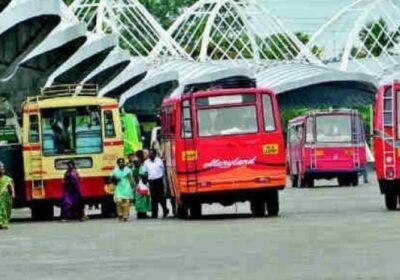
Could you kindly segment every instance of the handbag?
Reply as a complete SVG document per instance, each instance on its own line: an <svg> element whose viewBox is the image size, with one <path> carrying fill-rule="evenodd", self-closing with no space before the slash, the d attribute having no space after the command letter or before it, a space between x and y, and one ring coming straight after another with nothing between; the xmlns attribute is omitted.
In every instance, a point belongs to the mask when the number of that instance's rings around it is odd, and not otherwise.
<svg viewBox="0 0 400 280"><path fill-rule="evenodd" d="M149 192L149 187L145 184L144 184L141 182L140 181L136 189L136 192L140 194L140 195L147 196L149 195L150 191Z"/></svg>

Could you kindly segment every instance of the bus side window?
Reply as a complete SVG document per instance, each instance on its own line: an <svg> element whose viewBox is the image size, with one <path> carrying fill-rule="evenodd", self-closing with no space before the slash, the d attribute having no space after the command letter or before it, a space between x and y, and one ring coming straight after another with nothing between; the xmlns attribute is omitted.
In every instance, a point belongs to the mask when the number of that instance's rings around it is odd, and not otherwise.
<svg viewBox="0 0 400 280"><path fill-rule="evenodd" d="M29 118L29 142L32 143L38 143L39 141L39 124L38 115L30 115Z"/></svg>
<svg viewBox="0 0 400 280"><path fill-rule="evenodd" d="M182 114L181 118L182 132L182 138L191 138L193 134L192 127L192 119L190 107L190 101L188 100L186 100L182 102Z"/></svg>
<svg viewBox="0 0 400 280"><path fill-rule="evenodd" d="M269 132L274 131L275 131L276 127L275 126L274 113L272 105L271 97L267 94L263 94L262 97L263 107L264 125L265 131Z"/></svg>
<svg viewBox="0 0 400 280"><path fill-rule="evenodd" d="M393 116L392 99L390 98L392 94L392 88L388 88L384 93L384 100L383 99L384 105L383 103L384 119L384 126L388 127L392 127L393 123ZM385 97L389 97L389 99L386 99Z"/></svg>
<svg viewBox="0 0 400 280"><path fill-rule="evenodd" d="M104 112L104 119L105 137L108 138L112 138L116 137L115 127L113 118L113 114L111 110L107 110L105 111Z"/></svg>
<svg viewBox="0 0 400 280"><path fill-rule="evenodd" d="M315 142L314 133L314 124L312 116L307 118L306 131L306 141L307 143L311 143Z"/></svg>
<svg viewBox="0 0 400 280"><path fill-rule="evenodd" d="M296 127L290 127L289 132L289 142L292 144L296 144L297 142L297 134Z"/></svg>
<svg viewBox="0 0 400 280"><path fill-rule="evenodd" d="M168 114L168 118L169 122L168 120L169 125L168 129L170 134L172 135L175 134L175 120L173 111L171 110Z"/></svg>
<svg viewBox="0 0 400 280"><path fill-rule="evenodd" d="M298 141L300 144L303 140L304 131L304 127L303 125L299 125L297 128L297 135Z"/></svg>

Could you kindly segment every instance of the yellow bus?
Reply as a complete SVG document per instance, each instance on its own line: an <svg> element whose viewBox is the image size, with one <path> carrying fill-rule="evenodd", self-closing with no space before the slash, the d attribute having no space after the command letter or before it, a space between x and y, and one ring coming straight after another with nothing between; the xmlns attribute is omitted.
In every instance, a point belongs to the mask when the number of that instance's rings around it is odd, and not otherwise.
<svg viewBox="0 0 400 280"><path fill-rule="evenodd" d="M98 87L94 85L84 85L59 85L42 89L41 95L28 98L22 107L23 119L23 154L25 181L25 193L26 199L32 210L32 216L36 219L49 219L53 217L53 206L61 203L63 189L63 177L66 170L68 161L73 160L77 167L81 180L81 191L85 204L102 204L103 215L112 210L112 194L113 190L108 188L106 181L118 158L123 156L123 136L117 100L106 98L98 97Z"/></svg>

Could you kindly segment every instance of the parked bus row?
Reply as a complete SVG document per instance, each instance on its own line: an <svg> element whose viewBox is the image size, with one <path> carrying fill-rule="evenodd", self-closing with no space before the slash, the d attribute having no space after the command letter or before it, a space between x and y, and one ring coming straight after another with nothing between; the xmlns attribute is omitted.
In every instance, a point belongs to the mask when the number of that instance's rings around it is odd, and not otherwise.
<svg viewBox="0 0 400 280"><path fill-rule="evenodd" d="M294 187L312 187L317 179L338 179L339 185L357 185L359 173L366 173L366 139L363 124L359 113L353 110L338 110L314 111L289 121L287 140L285 145L276 97L272 90L252 88L195 91L165 99L162 106L160 135L162 155L166 163L168 183L177 205L177 212L180 217L199 217L202 213L202 204L217 203L227 206L239 202L249 201L254 216L270 215L275 217L279 212L279 190L285 189L287 167ZM0 145L3 156L7 150L8 159L2 159L5 163L17 166L18 161L23 162L22 175L14 178L23 178L23 187L17 189L18 204L31 207L33 216L40 219L52 218L54 205L59 205L62 194L62 180L68 161L73 160L80 171L83 197L86 204L101 204L104 214L114 209L112 198L113 189L106 182L118 158L141 147L138 122L134 115L120 113L116 99L97 97L97 86L81 85L54 87L42 90L41 95L29 98L22 106L22 118L21 151ZM389 210L397 209L400 194L399 145L400 137L400 114L397 110L400 103L398 91L399 85L383 85L376 97L374 123L374 146L377 174L381 191L385 196L386 205ZM0 123L3 132L1 142L7 144L9 123Z"/></svg>
<svg viewBox="0 0 400 280"><path fill-rule="evenodd" d="M201 204L206 203L219 203L223 205L231 205L236 202L250 201L252 213L256 216L263 216L266 210L269 215L276 216L279 211L279 199L278 192L286 186L286 162L293 187L312 187L317 179L337 179L340 186L357 186L360 174L367 176L366 141L364 127L360 114L354 110L336 110L314 111L289 121L286 155L278 108L275 96L270 90L258 89L237 89L233 90L213 90L189 93L165 100L162 106L162 136L164 155L167 161L168 179L178 206L178 213L185 218L188 214L194 217L201 215ZM400 84L383 85L376 96L374 112L374 149L376 170L381 192L385 197L387 210L397 210L400 198L400 108Z"/></svg>

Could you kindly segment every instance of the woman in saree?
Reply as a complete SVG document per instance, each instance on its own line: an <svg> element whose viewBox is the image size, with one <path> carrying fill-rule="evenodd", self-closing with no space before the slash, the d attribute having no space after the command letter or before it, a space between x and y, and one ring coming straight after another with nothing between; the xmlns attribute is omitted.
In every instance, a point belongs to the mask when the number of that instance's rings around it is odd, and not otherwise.
<svg viewBox="0 0 400 280"><path fill-rule="evenodd" d="M114 196L114 200L116 204L118 220L126 222L129 220L129 215L131 203L133 199L133 193L131 185L132 177L132 171L129 167L125 165L125 161L122 157L117 160L117 165L112 172L111 176L112 180L115 185Z"/></svg>
<svg viewBox="0 0 400 280"><path fill-rule="evenodd" d="M5 174L5 169L4 164L0 162L0 230L3 229L8 229L9 224L11 216L12 205L12 201L15 196L15 192L14 187L13 180Z"/></svg>
<svg viewBox="0 0 400 280"><path fill-rule="evenodd" d="M69 161L67 165L67 170L64 176L64 188L62 205L61 214L62 222L67 222L65 221L77 219L83 222L85 218L84 211L84 206L82 201L82 197L80 189L80 178L73 161Z"/></svg>
<svg viewBox="0 0 400 280"><path fill-rule="evenodd" d="M141 172L139 181L135 189L135 205L138 219L144 219L149 218L147 214L147 213L151 211L151 205L150 190L149 186L148 177L146 173L142 173Z"/></svg>
<svg viewBox="0 0 400 280"><path fill-rule="evenodd" d="M133 157L132 160L133 164L132 168L133 178L133 185L132 183L134 193L135 207L137 214L137 219L143 219L148 218L147 212L151 211L151 203L149 193L147 176L146 176L143 164L143 157L140 157L140 153L138 157Z"/></svg>

